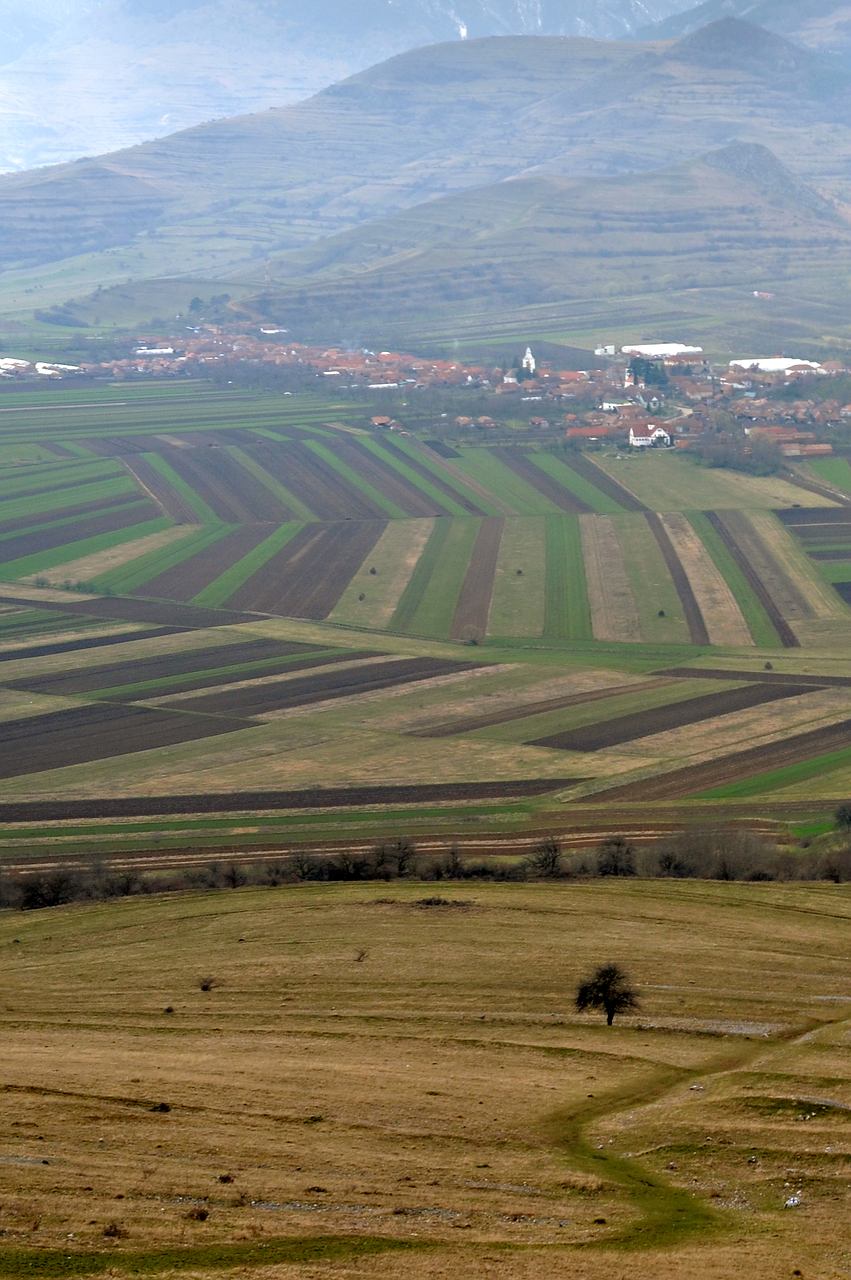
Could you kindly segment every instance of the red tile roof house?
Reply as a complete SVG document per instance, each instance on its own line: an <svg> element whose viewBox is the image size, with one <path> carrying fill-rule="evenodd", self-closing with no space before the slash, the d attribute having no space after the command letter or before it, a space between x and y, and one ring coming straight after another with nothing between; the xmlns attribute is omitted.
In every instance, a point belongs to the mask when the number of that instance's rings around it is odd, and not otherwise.
<svg viewBox="0 0 851 1280"><path fill-rule="evenodd" d="M629 433L629 443L631 447L639 448L648 447L671 447L671 436L664 428L656 424L648 423L649 424L631 425Z"/></svg>

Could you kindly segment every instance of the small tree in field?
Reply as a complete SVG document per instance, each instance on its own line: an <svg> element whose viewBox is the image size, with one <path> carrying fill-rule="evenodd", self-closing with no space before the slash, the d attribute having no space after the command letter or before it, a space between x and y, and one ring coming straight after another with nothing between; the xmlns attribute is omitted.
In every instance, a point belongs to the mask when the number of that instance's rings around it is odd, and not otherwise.
<svg viewBox="0 0 851 1280"><path fill-rule="evenodd" d="M835 821L837 828L847 833L851 831L851 803L845 802L838 807L835 814Z"/></svg>
<svg viewBox="0 0 851 1280"><path fill-rule="evenodd" d="M592 977L580 983L578 987L575 1002L578 1012L590 1010L604 1010L607 1017L607 1025L612 1026L615 1015L639 1008L638 994L630 987L627 975L617 964L609 964L598 967Z"/></svg>

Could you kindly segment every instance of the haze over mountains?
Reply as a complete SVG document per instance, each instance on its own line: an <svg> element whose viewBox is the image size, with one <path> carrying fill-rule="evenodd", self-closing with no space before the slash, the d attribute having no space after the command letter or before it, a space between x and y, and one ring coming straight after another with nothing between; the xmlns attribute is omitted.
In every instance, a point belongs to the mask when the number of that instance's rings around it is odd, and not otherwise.
<svg viewBox="0 0 851 1280"><path fill-rule="evenodd" d="M635 33L638 39L675 39L691 33L712 22L724 17L736 16L788 38L797 44L851 68L851 7L836 0L805 0L804 4L795 0L704 0L695 7L683 10L653 24L641 28Z"/></svg>
<svg viewBox="0 0 851 1280"><path fill-rule="evenodd" d="M3 0L0 9L4 36L0 62L0 170L21 169L109 151L213 119L298 101L345 77L402 51L436 42L497 35L530 34L618 38L685 7L683 0L356 0L319 0L307 5L298 0L42 0Z"/></svg>

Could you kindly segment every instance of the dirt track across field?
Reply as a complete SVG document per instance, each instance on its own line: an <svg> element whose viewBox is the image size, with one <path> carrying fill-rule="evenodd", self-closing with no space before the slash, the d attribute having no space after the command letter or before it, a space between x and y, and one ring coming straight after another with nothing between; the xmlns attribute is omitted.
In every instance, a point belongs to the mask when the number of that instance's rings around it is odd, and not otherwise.
<svg viewBox="0 0 851 1280"><path fill-rule="evenodd" d="M484 637L487 633L490 609L498 556L506 521L502 517L483 517L457 603L450 631L450 638L458 640Z"/></svg>
<svg viewBox="0 0 851 1280"><path fill-rule="evenodd" d="M564 750L591 752L613 747L651 735L697 723L766 703L797 696L810 690L798 685L784 685L772 686L755 684L713 694L709 694L645 710L602 722L532 740L529 744Z"/></svg>

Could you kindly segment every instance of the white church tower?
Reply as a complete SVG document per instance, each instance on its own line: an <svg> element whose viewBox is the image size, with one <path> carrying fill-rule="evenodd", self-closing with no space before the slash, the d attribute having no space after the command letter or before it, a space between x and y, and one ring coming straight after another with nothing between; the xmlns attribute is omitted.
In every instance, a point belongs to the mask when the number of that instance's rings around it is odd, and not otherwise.
<svg viewBox="0 0 851 1280"><path fill-rule="evenodd" d="M536 362L530 347L527 346L526 352L522 362L522 367L524 371L531 375L535 374L536 366Z"/></svg>

